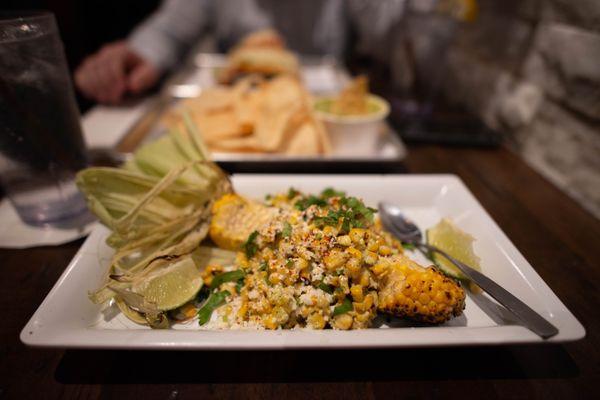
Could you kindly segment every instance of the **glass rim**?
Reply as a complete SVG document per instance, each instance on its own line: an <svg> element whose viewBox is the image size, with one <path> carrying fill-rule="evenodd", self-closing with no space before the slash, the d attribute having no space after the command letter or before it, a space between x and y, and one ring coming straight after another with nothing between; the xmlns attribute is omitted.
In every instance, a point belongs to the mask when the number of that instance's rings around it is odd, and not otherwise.
<svg viewBox="0 0 600 400"><path fill-rule="evenodd" d="M0 24L7 24L26 21L32 21L50 19L54 17L53 13L49 11L40 9L31 9L27 10L22 10L0 11Z"/></svg>

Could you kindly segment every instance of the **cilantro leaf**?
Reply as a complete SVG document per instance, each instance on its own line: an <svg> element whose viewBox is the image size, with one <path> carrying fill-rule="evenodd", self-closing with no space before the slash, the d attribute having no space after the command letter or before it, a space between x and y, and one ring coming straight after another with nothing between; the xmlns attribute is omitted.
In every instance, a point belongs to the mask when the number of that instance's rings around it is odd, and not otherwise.
<svg viewBox="0 0 600 400"><path fill-rule="evenodd" d="M336 306L333 311L333 316L341 315L350 311L352 311L353 307L351 300L347 297L346 297L341 305Z"/></svg>
<svg viewBox="0 0 600 400"><path fill-rule="evenodd" d="M281 232L281 236L284 237L290 237L292 232L292 228L290 224L286 221L285 220L283 228Z"/></svg>
<svg viewBox="0 0 600 400"><path fill-rule="evenodd" d="M337 191L334 189L330 187L328 187L321 192L321 198L328 199L332 197L343 197L347 194L346 193L342 191Z"/></svg>
<svg viewBox="0 0 600 400"><path fill-rule="evenodd" d="M255 241L258 235L258 231L254 230L249 236L247 240L242 246L244 250L247 257L250 258L254 256L258 250L258 246Z"/></svg>

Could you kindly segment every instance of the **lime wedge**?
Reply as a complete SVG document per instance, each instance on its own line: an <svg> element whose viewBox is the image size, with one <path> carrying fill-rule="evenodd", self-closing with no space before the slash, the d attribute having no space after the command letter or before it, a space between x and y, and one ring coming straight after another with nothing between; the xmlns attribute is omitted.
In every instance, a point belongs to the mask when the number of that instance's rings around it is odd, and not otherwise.
<svg viewBox="0 0 600 400"><path fill-rule="evenodd" d="M444 218L435 226L427 230L426 234L427 238L427 243L437 247L446 252L451 256L481 272L480 259L473 251L473 246L474 238L469 234L461 230L448 219ZM434 262L443 272L452 277L459 279L467 279L448 259L437 253L433 253L432 256Z"/></svg>
<svg viewBox="0 0 600 400"><path fill-rule="evenodd" d="M135 283L132 287L132 291L143 296L145 300L156 305L157 309L161 311L166 311L179 307L194 298L203 285L203 281L200 272L190 255L179 258L172 263L158 270L151 273L147 278Z"/></svg>

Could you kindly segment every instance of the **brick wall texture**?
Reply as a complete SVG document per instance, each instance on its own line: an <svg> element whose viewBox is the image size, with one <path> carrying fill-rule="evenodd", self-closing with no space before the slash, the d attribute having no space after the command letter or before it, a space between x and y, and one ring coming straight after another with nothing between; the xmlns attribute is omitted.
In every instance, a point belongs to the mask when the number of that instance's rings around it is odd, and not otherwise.
<svg viewBox="0 0 600 400"><path fill-rule="evenodd" d="M478 115L490 126L505 133L507 141L527 162L577 200L600 219L600 0L480 0L478 18L474 22L462 24L448 54L444 88L447 97L463 105Z"/></svg>

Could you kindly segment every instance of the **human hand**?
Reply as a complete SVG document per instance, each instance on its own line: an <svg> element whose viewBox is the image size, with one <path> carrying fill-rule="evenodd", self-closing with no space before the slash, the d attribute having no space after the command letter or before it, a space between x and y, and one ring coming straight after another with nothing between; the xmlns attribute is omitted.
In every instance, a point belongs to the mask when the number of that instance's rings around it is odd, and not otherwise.
<svg viewBox="0 0 600 400"><path fill-rule="evenodd" d="M75 72L75 83L79 90L88 98L104 104L116 104L122 101L126 94L138 94L151 87L157 82L160 76L160 72L155 66L132 50L125 41L117 41L105 45L99 51L85 59Z"/></svg>

